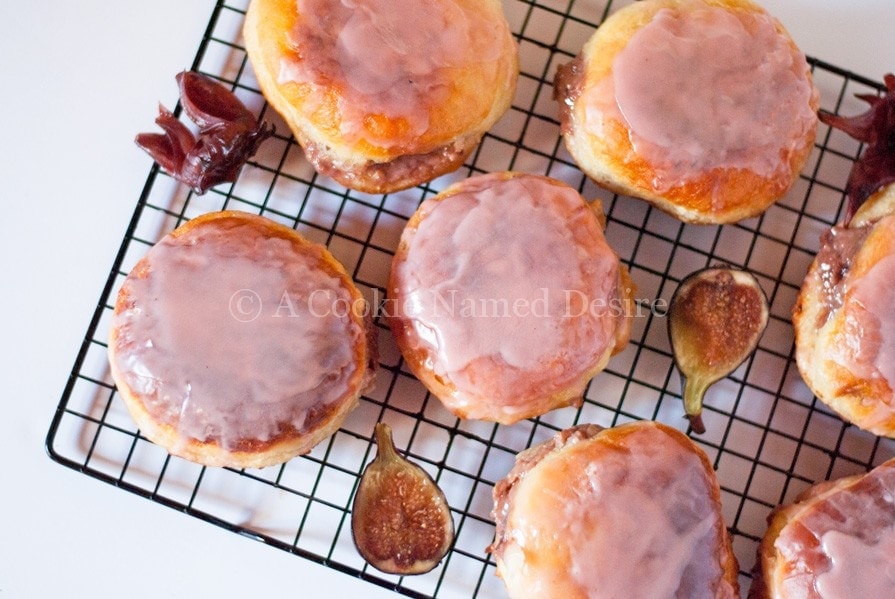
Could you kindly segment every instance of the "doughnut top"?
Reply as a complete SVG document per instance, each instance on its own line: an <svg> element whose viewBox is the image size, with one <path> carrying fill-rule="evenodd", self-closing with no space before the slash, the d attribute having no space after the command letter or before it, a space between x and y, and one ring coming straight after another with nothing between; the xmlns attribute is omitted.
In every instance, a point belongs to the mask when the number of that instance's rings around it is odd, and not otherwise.
<svg viewBox="0 0 895 599"><path fill-rule="evenodd" d="M547 178L528 175L510 176L501 173L469 179L424 202L405 232L400 251L406 251L406 258L395 263L392 280L396 308L405 321L409 347L427 353L426 366L456 387L456 399L462 406L468 397L483 396L493 405L504 405L509 410L530 400L533 393L548 395L582 376L614 343L616 322L624 308L619 299L619 261L606 242L596 216L575 189Z"/></svg>
<svg viewBox="0 0 895 599"><path fill-rule="evenodd" d="M818 490L816 499L786 508L794 513L777 537L773 546L780 555L776 575L780 577L777 587L782 598L813 596L812 592L827 599L847 599L851 597L888 597L895 586L895 568L892 558L895 553L895 461L889 460L866 475L844 480L842 484L827 490L823 487Z"/></svg>
<svg viewBox="0 0 895 599"><path fill-rule="evenodd" d="M572 438L543 456L517 460L518 475L504 504L505 516L495 548L500 573L514 597L679 597L721 599L739 596L725 577L724 563L731 556L726 545L717 487L706 459L681 432L656 423L633 423Z"/></svg>
<svg viewBox="0 0 895 599"><path fill-rule="evenodd" d="M191 222L183 232L175 231L153 246L124 282L113 322L112 368L154 419L174 428L185 444L191 440L215 444L231 451L244 451L311 428L357 385L356 348L364 337L363 326L349 316L348 308L355 301L342 275L325 260L323 247L306 242L284 227L294 238L259 222L267 219L247 215Z"/></svg>
<svg viewBox="0 0 895 599"><path fill-rule="evenodd" d="M772 177L789 166L780 156L795 149L817 120L811 106L813 87L805 75L808 66L802 53L778 29L777 21L766 13L684 2L681 7L660 9L650 21L634 33L613 61L611 76L586 92L586 127L600 133L605 115L626 123L634 150L654 168L653 188L663 193L711 169L748 169L763 177Z"/></svg>
<svg viewBox="0 0 895 599"><path fill-rule="evenodd" d="M610 15L589 39L576 59L558 69L554 82L555 98L561 103L560 119L565 143L580 168L598 184L616 193L643 199L684 222L708 224L732 223L760 214L791 189L814 146L819 98L807 61L781 24L752 0L645 0L629 4Z"/></svg>
<svg viewBox="0 0 895 599"><path fill-rule="evenodd" d="M399 121L402 137L421 136L429 130L431 108L445 102L457 82L454 70L497 59L504 46L505 33L490 20L479 17L475 5L448 1L388 0L297 0L298 17L288 39L296 53L282 57L278 83L293 82L335 87L339 96L340 132L347 142L365 141L378 146L388 147L396 142L394 125L377 126L376 119ZM310 113L323 106L322 98L318 106L309 104L306 108Z"/></svg>

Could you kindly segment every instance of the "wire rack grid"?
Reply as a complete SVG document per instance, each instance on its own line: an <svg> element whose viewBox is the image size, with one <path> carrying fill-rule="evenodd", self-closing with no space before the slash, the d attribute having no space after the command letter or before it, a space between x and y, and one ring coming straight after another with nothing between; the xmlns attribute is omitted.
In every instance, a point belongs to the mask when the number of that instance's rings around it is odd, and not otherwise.
<svg viewBox="0 0 895 599"><path fill-rule="evenodd" d="M73 367L46 439L51 458L87 475L211 523L411 597L499 598L507 596L485 549L493 537L491 490L510 469L518 452L573 424L591 422L606 426L639 419L657 419L686 431L680 398L681 384L673 363L661 306L689 272L720 262L739 266L756 273L771 303L771 321L755 353L738 370L709 390L704 417L707 433L693 437L714 463L721 486L724 515L732 534L744 592L769 511L815 482L864 471L895 455L895 444L843 423L814 398L795 369L790 314L802 280L818 248L820 234L839 219L848 173L862 146L844 135L821 125L813 154L791 192L760 217L727 226L686 226L640 201L614 195L595 186L578 170L561 142L551 82L557 66L571 60L604 17L631 0L504 0L504 9L520 47L521 75L513 105L461 170L410 190L378 197L348 190L314 173L278 116L266 106L245 55L240 33L247 0L220 0L215 7L192 67L229 85L250 108L277 126L277 133L243 169L238 180L198 197L153 166ZM472 174L506 170L546 174L571 184L587 198L601 201L607 214L606 237L628 267L640 297L630 343L589 386L581 409L568 408L510 426L456 419L431 397L404 365L385 324L377 321L381 354L376 385L338 431L309 454L261 471L206 468L172 457L139 434L118 396L107 366L106 342L114 297L127 272L154 242L178 225L199 214L227 208L259 213L295 228L310 239L325 243L351 274L374 307L382 300L393 253L404 225L423 199ZM455 522L456 542L445 560L429 574L409 577L386 576L365 564L350 540L350 505L359 475L375 451L372 427L380 420L391 424L399 450L429 471L447 495ZM855 93L879 93L881 85L817 59L809 59L824 108L849 115L865 109Z"/></svg>

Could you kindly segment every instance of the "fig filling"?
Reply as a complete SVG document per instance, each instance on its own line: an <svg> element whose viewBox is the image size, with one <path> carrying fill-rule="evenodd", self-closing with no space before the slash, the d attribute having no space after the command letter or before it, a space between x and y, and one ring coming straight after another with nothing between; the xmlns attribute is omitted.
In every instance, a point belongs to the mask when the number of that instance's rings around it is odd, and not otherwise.
<svg viewBox="0 0 895 599"><path fill-rule="evenodd" d="M335 180L348 187L362 187L371 191L378 191L406 186L416 181L428 179L433 172L436 177L457 168L470 153L475 145L469 144L465 149L461 143L445 145L426 154L417 154L400 156L391 161L379 163L373 161L360 165L343 165L334 160L326 147L312 142L305 142L303 146L306 157L318 172Z"/></svg>
<svg viewBox="0 0 895 599"><path fill-rule="evenodd" d="M554 92L553 97L560 105L560 117L562 133L564 135L572 131L572 110L575 102L582 92L584 77L584 60L580 54L572 61L559 67L554 82Z"/></svg>
<svg viewBox="0 0 895 599"><path fill-rule="evenodd" d="M820 249L817 255L817 270L821 285L821 309L818 315L816 326L821 327L828 321L831 313L842 307L845 290L844 280L851 267L852 261L869 233L870 227L851 228L844 226L835 226L822 235Z"/></svg>

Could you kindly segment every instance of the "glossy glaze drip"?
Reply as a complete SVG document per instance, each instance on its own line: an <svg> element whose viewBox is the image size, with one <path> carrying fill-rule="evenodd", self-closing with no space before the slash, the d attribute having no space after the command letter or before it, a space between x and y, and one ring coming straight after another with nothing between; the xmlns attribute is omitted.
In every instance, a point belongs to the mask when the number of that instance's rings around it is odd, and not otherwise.
<svg viewBox="0 0 895 599"><path fill-rule="evenodd" d="M412 324L413 345L429 352L432 370L454 382L460 394L493 393L495 402L519 400L513 395L525 391L533 377L539 381L538 392L545 394L577 379L611 345L619 309L617 258L608 247L592 212L575 190L533 177L515 177L496 184L498 174L467 183L462 191L439 201L428 201L421 206L422 220L410 240L406 259L395 267L403 314ZM502 380L476 381L465 368L482 360L506 364Z"/></svg>
<svg viewBox="0 0 895 599"><path fill-rule="evenodd" d="M814 92L804 75L808 68L804 56L777 32L777 22L771 16L707 6L695 1L675 10L662 8L649 23L636 32L614 60L611 79L585 93L587 127L601 131L603 115L627 123L634 150L655 169L654 187L661 193L686 182L694 175L717 168L747 169L767 178L774 175L780 167L781 154L792 150L790 139L802 137L817 121L809 103Z"/></svg>
<svg viewBox="0 0 895 599"><path fill-rule="evenodd" d="M512 541L527 563L520 568L529 597L605 597L633 599L651 599L659 597L686 597L692 599L734 597L733 589L724 581L721 560L727 550L719 549L720 507L711 499L712 489L701 460L675 440L649 427L608 442L597 438L566 448L560 459L547 458L520 482L529 490L518 490L507 522ZM563 556L568 562L571 585L560 589L538 570L547 556ZM604 444L597 460L591 445ZM532 490L541 487L554 492L542 493Z"/></svg>
<svg viewBox="0 0 895 599"><path fill-rule="evenodd" d="M294 81L324 86L335 85L341 98L338 104L341 132L350 142L364 140L387 147L394 142L394 128L403 129L402 137L420 136L429 129L431 108L446 99L455 83L451 70L497 59L507 33L466 5L448 0L421 2L416 0L297 0L299 20L288 36L296 55L282 60L279 83ZM389 127L377 123L383 116L394 121Z"/></svg>
<svg viewBox="0 0 895 599"><path fill-rule="evenodd" d="M775 540L774 546L783 559L781 598L836 599L889 596L895 582L895 509L895 462L889 461L863 476L850 480L840 488L819 495L815 503L796 513ZM870 590L881 584L890 592L881 594L856 592L861 587L849 589L842 595L843 584L864 584Z"/></svg>
<svg viewBox="0 0 895 599"><path fill-rule="evenodd" d="M241 225L224 230L201 226L180 237L168 236L151 249L145 258L147 275L132 274L123 285L128 298L126 309L114 316L113 325L118 331L114 359L127 384L143 397L146 410L155 418L173 426L186 439L213 441L232 451L248 441L268 441L291 428L302 432L310 410L319 410L343 396L356 369L353 351L363 332L341 309L352 301L340 278L320 270L320 249L305 247L298 250L291 240L262 235L256 227Z"/></svg>

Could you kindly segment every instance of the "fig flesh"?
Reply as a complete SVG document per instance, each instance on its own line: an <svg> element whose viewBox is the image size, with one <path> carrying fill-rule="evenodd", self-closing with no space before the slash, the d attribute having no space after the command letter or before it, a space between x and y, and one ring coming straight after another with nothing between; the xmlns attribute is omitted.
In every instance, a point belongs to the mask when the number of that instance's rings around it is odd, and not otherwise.
<svg viewBox="0 0 895 599"><path fill-rule="evenodd" d="M375 568L385 573L404 575L425 573L432 570L443 558L454 541L454 528L449 506L442 491L425 470L398 454L394 446L390 426L380 422L375 427L377 454L364 470L354 498L351 524L355 546L364 559Z"/></svg>
<svg viewBox="0 0 895 599"><path fill-rule="evenodd" d="M683 396L685 411L694 432L702 434L705 428L701 415L704 395L709 386L730 374L754 352L759 340L767 325L769 311L767 298L755 277L747 271L719 266L700 270L685 278L674 293L669 308L668 331L675 362L683 378Z"/></svg>

